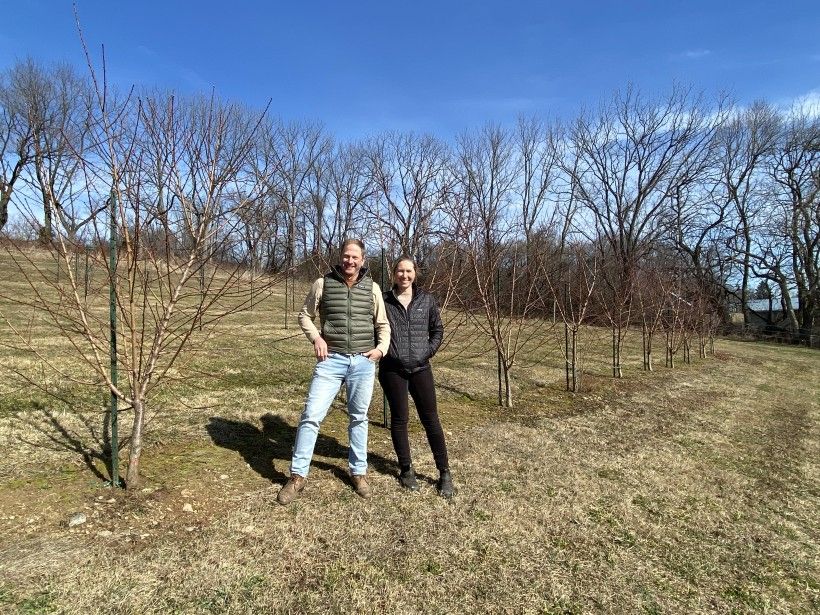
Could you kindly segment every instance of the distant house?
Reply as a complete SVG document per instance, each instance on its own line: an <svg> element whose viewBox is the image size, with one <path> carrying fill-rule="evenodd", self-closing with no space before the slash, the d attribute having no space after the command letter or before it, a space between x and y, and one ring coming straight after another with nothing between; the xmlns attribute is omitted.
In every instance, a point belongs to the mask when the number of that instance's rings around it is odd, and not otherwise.
<svg viewBox="0 0 820 615"><path fill-rule="evenodd" d="M749 301L748 306L750 317L750 327L763 330L786 330L791 329L791 323L780 299L756 299ZM740 301L730 306L730 315L732 324L743 325L743 314L740 308ZM791 298L793 308L797 311L799 304L797 297Z"/></svg>

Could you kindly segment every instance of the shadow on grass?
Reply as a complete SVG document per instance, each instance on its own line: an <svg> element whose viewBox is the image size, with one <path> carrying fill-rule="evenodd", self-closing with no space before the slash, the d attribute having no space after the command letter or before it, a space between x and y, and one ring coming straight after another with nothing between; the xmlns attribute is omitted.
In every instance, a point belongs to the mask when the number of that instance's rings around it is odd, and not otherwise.
<svg viewBox="0 0 820 615"><path fill-rule="evenodd" d="M32 402L32 409L42 414L44 421L38 422L31 416L17 419L28 428L44 436L45 441L32 441L21 435L17 438L22 442L31 446L59 452L64 451L75 453L81 458L88 469L101 481L110 482L113 475L111 459L110 418L110 411L106 410L100 422L92 421L86 414L76 413L72 415L80 422L86 433L80 434L63 424L51 409L38 402ZM127 445L128 438L119 438L120 451ZM109 472L107 476L99 469L98 462ZM124 484L124 478L119 480Z"/></svg>
<svg viewBox="0 0 820 615"><path fill-rule="evenodd" d="M205 429L217 446L237 451L251 468L261 476L275 483L284 484L288 477L286 471L289 467L297 429L284 421L281 417L269 413L260 417L262 429L251 423L220 417L211 417ZM338 465L323 461L316 456L348 460L348 449L335 438L325 435L319 432L310 468L328 471L344 482L350 482L347 471ZM398 470L395 462L368 451L368 465L379 473L392 474Z"/></svg>

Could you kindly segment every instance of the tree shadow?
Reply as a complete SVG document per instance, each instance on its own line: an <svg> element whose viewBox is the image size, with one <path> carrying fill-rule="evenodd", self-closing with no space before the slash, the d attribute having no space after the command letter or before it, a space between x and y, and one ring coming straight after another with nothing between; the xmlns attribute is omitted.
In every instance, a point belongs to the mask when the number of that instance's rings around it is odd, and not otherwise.
<svg viewBox="0 0 820 615"><path fill-rule="evenodd" d="M31 417L18 418L26 427L44 436L47 442L30 440L22 435L18 435L18 440L31 446L58 452L66 451L76 453L83 461L86 467L101 481L110 482L114 474L112 464L110 430L110 409L104 412L101 427L94 422L85 414L77 412L71 415L80 421L87 434L79 434L62 423L52 410L38 402L32 402L33 410L41 412L47 424L36 421ZM120 438L120 448L126 447L128 438ZM108 473L108 477L99 469L98 462L102 463ZM120 483L124 486L124 479L120 476ZM93 442L91 446L86 445L87 440Z"/></svg>
<svg viewBox="0 0 820 615"><path fill-rule="evenodd" d="M296 432L296 427L285 422L281 417L268 413L260 417L262 429L251 423L220 417L210 417L206 429L213 442L220 447L237 451L249 466L262 477L275 483L284 484L287 479ZM317 458L317 456L343 459L347 461L349 449L334 438L319 432L310 467L331 472L337 478L345 482L350 482L348 474L344 468ZM396 464L392 461L368 451L368 465L379 473L391 474L397 470Z"/></svg>

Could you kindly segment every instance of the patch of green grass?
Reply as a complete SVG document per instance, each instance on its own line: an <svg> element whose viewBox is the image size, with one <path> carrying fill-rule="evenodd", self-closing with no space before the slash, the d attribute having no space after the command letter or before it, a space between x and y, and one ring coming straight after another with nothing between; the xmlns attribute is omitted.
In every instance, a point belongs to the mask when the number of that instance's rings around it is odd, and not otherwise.
<svg viewBox="0 0 820 615"><path fill-rule="evenodd" d="M234 602L231 590L223 588L216 588L210 590L208 594L197 600L197 606L206 612L211 613L223 613L229 610Z"/></svg>
<svg viewBox="0 0 820 615"><path fill-rule="evenodd" d="M602 467L596 470L596 475L600 478L608 479L613 480L621 480L623 477L623 471L617 468Z"/></svg>
<svg viewBox="0 0 820 615"><path fill-rule="evenodd" d="M756 589L738 584L733 584L726 587L722 593L727 600L742 607L739 612L745 612L750 609L759 612L765 612L767 604Z"/></svg>
<svg viewBox="0 0 820 615"><path fill-rule="evenodd" d="M326 590L333 591L342 588L344 585L348 572L345 566L342 562L333 562L323 570L322 577L322 584Z"/></svg>
<svg viewBox="0 0 820 615"><path fill-rule="evenodd" d="M256 574L252 574L241 581L241 592L244 597L249 598L270 586L270 580L263 576Z"/></svg>
<svg viewBox="0 0 820 615"><path fill-rule="evenodd" d="M14 604L16 601L15 597L12 591L4 586L0 586L0 605L7 604Z"/></svg>
<svg viewBox="0 0 820 615"><path fill-rule="evenodd" d="M641 494L639 494L632 498L632 503L637 506L647 514L652 520L658 520L664 515L656 502Z"/></svg>
<svg viewBox="0 0 820 615"><path fill-rule="evenodd" d="M582 606L565 599L560 599L545 607L543 612L549 615L578 615L584 612Z"/></svg>
<svg viewBox="0 0 820 615"><path fill-rule="evenodd" d="M29 396L19 396L14 394L0 395L0 417L11 417L35 408L35 401Z"/></svg>
<svg viewBox="0 0 820 615"><path fill-rule="evenodd" d="M492 519L492 515L488 512L478 508L474 508L471 512L473 518L478 521L483 522L489 521Z"/></svg>
<svg viewBox="0 0 820 615"><path fill-rule="evenodd" d="M41 592L29 597L24 598L17 603L18 614L32 615L48 613L54 613L58 612L56 601L56 597L49 591Z"/></svg>
<svg viewBox="0 0 820 615"><path fill-rule="evenodd" d="M591 505L587 510L587 517L594 522L608 528L619 526L619 520L613 510L610 502L604 500L600 500Z"/></svg>
<svg viewBox="0 0 820 615"><path fill-rule="evenodd" d="M664 611L658 602L656 598L645 589L642 591L642 602L641 607L643 612L647 615L662 615Z"/></svg>
<svg viewBox="0 0 820 615"><path fill-rule="evenodd" d="M429 560L423 563L422 568L425 573L436 576L440 576L443 572L443 568L441 563L437 561Z"/></svg>
<svg viewBox="0 0 820 615"><path fill-rule="evenodd" d="M622 547L629 548L634 547L637 543L637 539L635 535L631 532L627 530L623 530L613 538L613 542L618 545Z"/></svg>
<svg viewBox="0 0 820 615"><path fill-rule="evenodd" d="M9 492L16 490L51 490L55 488L75 483L77 478L80 477L80 472L75 468L52 468L46 471L42 471L36 474L29 474L23 477L13 479L6 481L2 484L3 489Z"/></svg>

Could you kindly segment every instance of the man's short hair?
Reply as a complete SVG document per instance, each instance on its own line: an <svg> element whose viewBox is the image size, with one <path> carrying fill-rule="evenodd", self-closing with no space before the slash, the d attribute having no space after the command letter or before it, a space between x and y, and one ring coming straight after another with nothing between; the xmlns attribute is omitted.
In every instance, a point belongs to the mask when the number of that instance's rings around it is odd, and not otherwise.
<svg viewBox="0 0 820 615"><path fill-rule="evenodd" d="M342 244L340 252L343 253L345 249L348 245L354 245L360 248L363 255L365 254L365 247L364 243L360 240L355 238L348 238Z"/></svg>

